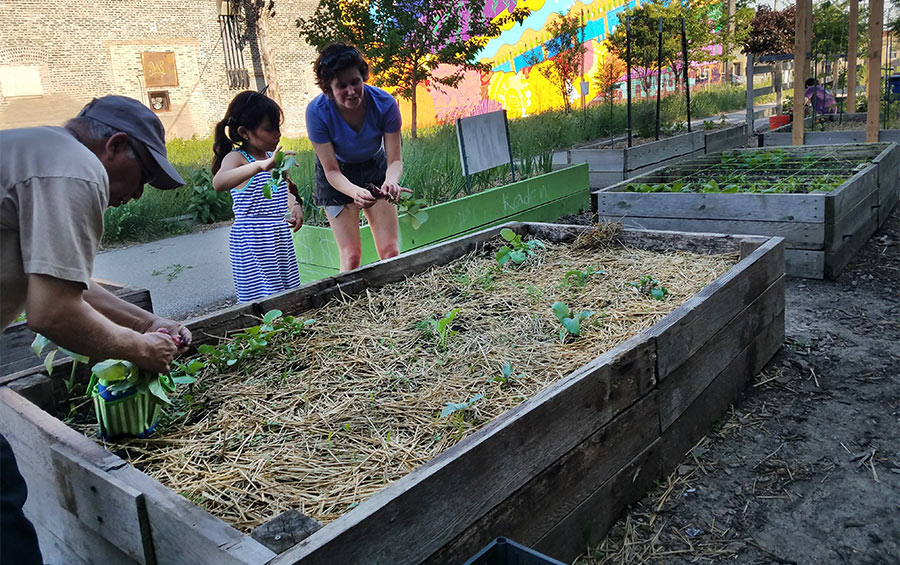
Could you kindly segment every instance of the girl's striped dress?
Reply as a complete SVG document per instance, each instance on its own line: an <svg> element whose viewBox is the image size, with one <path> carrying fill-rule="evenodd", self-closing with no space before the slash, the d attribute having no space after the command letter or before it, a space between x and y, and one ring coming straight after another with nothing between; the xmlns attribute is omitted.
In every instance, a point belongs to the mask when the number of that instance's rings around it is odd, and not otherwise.
<svg viewBox="0 0 900 565"><path fill-rule="evenodd" d="M300 278L290 228L284 218L287 211L287 183L283 181L272 192L272 199L263 197L262 189L271 177L270 172L260 172L252 177L245 187L232 189L234 219L229 238L229 248L234 284L238 301L244 303L299 286ZM250 163L256 160L245 151L237 149Z"/></svg>

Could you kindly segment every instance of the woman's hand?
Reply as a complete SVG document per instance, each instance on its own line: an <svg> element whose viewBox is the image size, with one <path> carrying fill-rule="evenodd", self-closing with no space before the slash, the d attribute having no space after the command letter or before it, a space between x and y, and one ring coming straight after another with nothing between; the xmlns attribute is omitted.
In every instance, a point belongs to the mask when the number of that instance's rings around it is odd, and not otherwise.
<svg viewBox="0 0 900 565"><path fill-rule="evenodd" d="M293 232L297 232L302 227L304 215L303 214L303 207L301 204L297 203L292 206L287 214L285 219Z"/></svg>
<svg viewBox="0 0 900 565"><path fill-rule="evenodd" d="M412 193L412 190L401 186L396 182L386 180L381 187L381 191L386 194L387 194L390 200L395 203L400 200L399 199L402 192Z"/></svg>
<svg viewBox="0 0 900 565"><path fill-rule="evenodd" d="M274 164L275 156L279 151L282 151L282 147L278 146L274 152L272 156L266 159L257 161L259 164L261 171L270 171L274 168ZM293 151L284 151L284 157L294 155L297 153Z"/></svg>
<svg viewBox="0 0 900 565"><path fill-rule="evenodd" d="M357 187L354 196L354 203L362 209L368 208L374 205L377 200L368 189Z"/></svg>

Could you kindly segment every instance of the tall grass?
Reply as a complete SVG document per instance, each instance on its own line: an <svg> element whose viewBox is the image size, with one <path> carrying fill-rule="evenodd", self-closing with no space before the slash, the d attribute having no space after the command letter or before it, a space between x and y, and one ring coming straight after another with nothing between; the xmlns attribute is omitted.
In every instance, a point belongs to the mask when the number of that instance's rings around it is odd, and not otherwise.
<svg viewBox="0 0 900 565"><path fill-rule="evenodd" d="M176 139L167 143L168 157L188 183L184 188L165 192L147 188L142 199L106 212L104 242L147 240L184 231L183 224L170 222L165 219L183 215L197 205L198 194L211 189L209 169L212 152L212 138L186 140ZM626 125L626 109L623 103L600 104L566 113L560 110L509 120L510 140L518 180L550 171L552 152L568 147L624 133ZM428 205L450 200L466 193L467 185L462 170L454 125L450 124L422 128L417 140L403 139L404 173L400 183L412 189L414 197L424 199ZM314 172L314 153L307 138L282 138L283 148L296 152L297 165L292 171L292 177L304 200L305 223L309 225L327 225L322 210L313 204ZM691 117L700 119L725 111L743 108L745 104L745 90L737 86L712 86L706 89L691 93ZM633 124L638 135L652 136L655 128L655 99L633 103ZM473 193L511 181L509 165L471 175ZM683 95L672 95L661 100L661 122L664 127L686 120ZM221 193L221 198L229 198L228 193Z"/></svg>

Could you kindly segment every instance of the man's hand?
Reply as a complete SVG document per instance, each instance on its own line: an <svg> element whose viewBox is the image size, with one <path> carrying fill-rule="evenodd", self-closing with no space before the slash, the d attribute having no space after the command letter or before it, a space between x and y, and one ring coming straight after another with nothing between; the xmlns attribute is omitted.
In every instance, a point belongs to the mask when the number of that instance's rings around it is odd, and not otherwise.
<svg viewBox="0 0 900 565"><path fill-rule="evenodd" d="M192 341L192 334L187 328L171 320L163 318L159 318L153 325L157 328L155 330L149 329L143 332L148 333L155 331L169 335L177 347L177 353L181 354L187 351Z"/></svg>
<svg viewBox="0 0 900 565"><path fill-rule="evenodd" d="M171 369L170 366L176 353L177 347L172 336L162 332L152 332L140 335L140 344L138 354L138 358L135 360L140 368L160 373L169 373Z"/></svg>

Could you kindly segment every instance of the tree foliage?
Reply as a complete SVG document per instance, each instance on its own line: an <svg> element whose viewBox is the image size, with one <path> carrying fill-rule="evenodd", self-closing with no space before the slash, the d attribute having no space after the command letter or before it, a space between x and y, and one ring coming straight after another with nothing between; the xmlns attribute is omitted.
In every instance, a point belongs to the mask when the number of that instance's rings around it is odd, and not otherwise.
<svg viewBox="0 0 900 565"><path fill-rule="evenodd" d="M794 6L778 11L761 4L757 9L756 14L750 22L751 32L742 45L742 53L757 55L772 55L793 53L794 49L795 25L795 15L796 11Z"/></svg>
<svg viewBox="0 0 900 565"><path fill-rule="evenodd" d="M713 24L715 14L718 9L712 0L698 0L691 3L689 8L677 2L672 2L665 6L655 0L637 8L625 11L620 17L620 23L609 37L610 49L615 55L624 60L626 55L626 32L625 17L630 15L632 68L638 75L645 90L649 90L657 68L659 18L662 18L663 30L663 52L662 61L663 67L671 70L679 81L682 62L681 31L681 17L685 18L685 34L687 38L689 60L694 62L711 61L715 58L707 48L714 43Z"/></svg>
<svg viewBox="0 0 900 565"><path fill-rule="evenodd" d="M560 13L557 18L551 20L546 29L551 37L542 47L544 54L545 60L536 65L537 70L556 88L564 103L564 109L567 114L571 109L570 88L580 87L581 66L586 49L583 43L583 27L577 14L567 15ZM532 56L530 63L537 63Z"/></svg>
<svg viewBox="0 0 900 565"><path fill-rule="evenodd" d="M492 19L484 16L485 0L321 0L312 17L296 19L301 38L318 49L334 41L344 41L360 48L370 62L376 85L395 89L394 93L412 102L412 137L416 138L416 87L422 84L437 88L457 86L467 69L490 71L489 67L477 61L476 56L490 39L499 35L504 26L512 22L521 23L530 12L527 8L518 7L511 13ZM454 72L436 74L435 70L442 64L454 66Z"/></svg>
<svg viewBox="0 0 900 565"><path fill-rule="evenodd" d="M626 66L624 61L610 51L600 62L592 78L594 86L599 90L603 98L611 102L613 99L613 92L620 79L626 72Z"/></svg>

